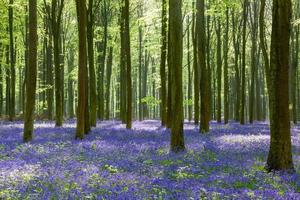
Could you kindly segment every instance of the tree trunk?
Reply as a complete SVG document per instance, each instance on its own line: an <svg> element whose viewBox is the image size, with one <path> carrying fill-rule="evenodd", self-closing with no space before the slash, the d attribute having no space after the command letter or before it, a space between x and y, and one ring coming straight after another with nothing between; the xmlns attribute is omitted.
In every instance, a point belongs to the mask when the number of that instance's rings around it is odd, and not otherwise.
<svg viewBox="0 0 300 200"><path fill-rule="evenodd" d="M175 0L173 1L169 1L169 37L170 35L169 42L169 60L168 62L171 75L171 91L172 89L171 98L171 111L172 115L171 122L171 152L179 152L185 149L184 141L183 124L183 104L182 81L182 60L183 48L182 41L183 43L182 34L182 10L181 12L182 4L182 0Z"/></svg>
<svg viewBox="0 0 300 200"><path fill-rule="evenodd" d="M191 66L191 62L190 57L191 59L190 52L190 19L188 14L187 21L187 53L188 51L187 56L188 74L188 93L187 97L188 107L188 120L191 121L192 119L192 104L191 106L190 101L192 98L192 75Z"/></svg>
<svg viewBox="0 0 300 200"><path fill-rule="evenodd" d="M242 61L241 80L242 84L241 85L242 89L241 94L241 99L240 118L240 122L241 124L245 124L245 108L246 102L245 104L246 98L246 42L247 44L246 35L246 30L248 14L247 8L248 10L248 0L244 0L243 11L243 24L242 43L243 43L242 50Z"/></svg>
<svg viewBox="0 0 300 200"><path fill-rule="evenodd" d="M166 72L167 44L167 2L166 0L162 0L162 21L161 38L162 42L161 49L161 60L160 67L161 87L160 93L161 103L160 108L161 110L161 122L162 126L165 126L167 122L167 99L166 80Z"/></svg>
<svg viewBox="0 0 300 200"><path fill-rule="evenodd" d="M61 66L61 60L60 56L61 50L61 34L60 36L61 30L61 21L62 11L64 4L64 0L52 0L52 14L51 18L52 22L52 33L54 45L54 60L55 70L54 68L55 74L55 101L56 105L55 107L56 117L55 115L56 122L56 126L62 126L63 120L63 86L64 86L62 78L62 71L63 66Z"/></svg>
<svg viewBox="0 0 300 200"><path fill-rule="evenodd" d="M202 133L209 132L210 111L210 105L209 107L210 102L209 97L208 73L206 62L206 42L205 23L204 6L205 8L204 0L198 0L197 3L197 23L198 45L198 55L199 63L201 70L201 91L200 89L201 97L201 115L200 126L200 130Z"/></svg>
<svg viewBox="0 0 300 200"><path fill-rule="evenodd" d="M71 75L74 68L74 49L70 49L69 54L69 56L68 61L69 59L68 66L68 99L68 112L69 118L74 118L74 86L74 82Z"/></svg>
<svg viewBox="0 0 300 200"><path fill-rule="evenodd" d="M226 25L224 39L224 76L224 123L226 124L228 123L229 113L229 89L228 72L228 43L229 37L228 39L229 25L229 9L227 6L226 11Z"/></svg>
<svg viewBox="0 0 300 200"><path fill-rule="evenodd" d="M13 22L14 22L13 16L14 18L13 11L13 6L14 2L13 0L9 0L9 31L10 57L10 86L9 90L10 88L9 113L9 120L12 121L14 120L15 116L15 97L16 83L15 85L16 80L15 61L14 39L14 26Z"/></svg>
<svg viewBox="0 0 300 200"><path fill-rule="evenodd" d="M94 63L94 23L93 4L93 0L89 0L89 5L87 17L88 18L87 31L88 52L89 76L89 94L90 108L89 106L90 112L90 122L91 126L96 126L97 114L97 104L96 83L96 79Z"/></svg>
<svg viewBox="0 0 300 200"><path fill-rule="evenodd" d="M32 140L32 135L34 128L34 117L35 101L36 89L37 67L37 43L38 39L37 32L37 0L29 0L29 46L28 59L29 63L28 65L28 69L25 75L28 77L26 80L27 81L26 86L26 99L25 103L26 107L25 106L24 125L24 131L23 140L26 142Z"/></svg>
<svg viewBox="0 0 300 200"><path fill-rule="evenodd" d="M86 1L84 0L76 0L77 5L76 8L77 8L78 22L79 52L79 57L78 62L79 60L78 82L78 97L77 118L77 123L76 138L81 139L83 139L85 132L86 123L90 123L84 120L86 120L86 106L87 94L86 87L88 80L86 79L87 71L87 49L86 44L87 46L86 38L87 40L86 25L87 20L86 11Z"/></svg>
<svg viewBox="0 0 300 200"><path fill-rule="evenodd" d="M199 103L200 87L200 77L198 61L198 55L197 57L198 51L198 41L197 37L198 38L196 30L196 12L193 13L192 29L193 47L193 60L194 78L194 121L197 126L199 123L199 117L200 107ZM195 3L192 4L194 4L193 7L195 7Z"/></svg>
<svg viewBox="0 0 300 200"><path fill-rule="evenodd" d="M222 81L222 50L221 31L221 24L220 20L222 20L218 18L216 24L217 45L217 122L220 123L221 123L221 110L222 108L221 101Z"/></svg>
<svg viewBox="0 0 300 200"><path fill-rule="evenodd" d="M270 97L270 126L271 134L270 149L267 162L267 171L280 170L293 170L293 165L291 147L290 119L289 114L289 100L287 95L289 78L288 74L289 68L289 55L290 49L289 49L291 10L291 0L273 0L273 8L272 15L273 17L271 43L270 70L269 74L270 76L270 86L269 91Z"/></svg>
<svg viewBox="0 0 300 200"><path fill-rule="evenodd" d="M106 91L106 110L105 108L106 115L105 117L107 121L110 117L110 92L111 80L112 72L113 56L113 47L111 47L110 46L109 51L107 62L107 71L106 71L107 73L106 78L107 76Z"/></svg>
<svg viewBox="0 0 300 200"><path fill-rule="evenodd" d="M127 129L131 129L132 123L132 90L131 71L131 57L130 38L129 19L129 0L123 0L122 14L124 22L124 32L123 36L124 38L124 54L126 61L126 65L125 63L126 69L126 103L127 101L126 110L126 127Z"/></svg>

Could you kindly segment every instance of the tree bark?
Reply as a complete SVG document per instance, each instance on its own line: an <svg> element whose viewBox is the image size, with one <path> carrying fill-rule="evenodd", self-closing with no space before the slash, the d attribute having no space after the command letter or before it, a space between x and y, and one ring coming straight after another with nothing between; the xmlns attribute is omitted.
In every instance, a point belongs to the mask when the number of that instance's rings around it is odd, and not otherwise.
<svg viewBox="0 0 300 200"><path fill-rule="evenodd" d="M224 123L226 124L228 123L229 113L229 89L228 72L228 43L229 37L228 39L229 27L229 9L227 6L226 11L226 20L224 40L224 78Z"/></svg>
<svg viewBox="0 0 300 200"><path fill-rule="evenodd" d="M183 46L182 41L183 43L182 34L182 10L181 12L182 4L182 0L174 0L169 2L169 59L169 63L168 61L170 71L171 83L171 91L172 89L171 98L171 111L172 115L171 122L171 152L179 152L185 149L184 141L183 124L183 103L182 80L182 62Z"/></svg>
<svg viewBox="0 0 300 200"><path fill-rule="evenodd" d="M86 40L87 40L86 26L87 18L86 5L86 1L84 0L76 0L77 7L78 22L79 52L79 57L78 62L79 60L78 82L78 97L77 118L77 123L76 138L81 139L83 140L86 129L86 123L90 123L86 121L86 105L87 95L86 87L88 80L86 79L87 71L87 44Z"/></svg>
<svg viewBox="0 0 300 200"><path fill-rule="evenodd" d="M240 122L241 124L245 124L245 117L246 91L246 46L247 42L246 35L247 28L248 8L248 0L244 0L243 11L243 26L242 41L243 45L242 46L242 57L241 82L241 98L240 117Z"/></svg>
<svg viewBox="0 0 300 200"><path fill-rule="evenodd" d="M93 8L94 2L93 0L89 0L88 10L87 19L88 17L87 32L88 51L89 79L89 99L90 107L89 105L90 113L90 122L91 126L96 126L97 114L97 104L96 83L96 77L94 63L94 17Z"/></svg>
<svg viewBox="0 0 300 200"><path fill-rule="evenodd" d="M38 39L37 32L37 0L29 0L29 46L28 59L29 63L28 65L28 69L26 73L27 78L26 89L25 111L24 120L24 133L23 138L24 142L28 142L28 141L32 140L32 135L34 128L34 117L35 101L36 89L37 67L37 43Z"/></svg>
<svg viewBox="0 0 300 200"><path fill-rule="evenodd" d="M165 126L167 122L167 99L166 80L166 72L167 44L167 2L166 0L162 0L162 17L161 42L161 60L160 67L161 87L160 93L161 103L160 107L161 111L161 122L162 126Z"/></svg>
<svg viewBox="0 0 300 200"><path fill-rule="evenodd" d="M14 2L13 0L9 0L9 35L10 53L10 88L9 113L9 120L12 121L14 120L15 116L15 100L16 80L15 61L14 39L14 21L13 16L14 18L13 11L13 6Z"/></svg>
<svg viewBox="0 0 300 200"><path fill-rule="evenodd" d="M293 170L293 166L291 146L290 120L289 111L289 100L287 95L289 78L288 74L289 70L289 56L290 52L289 43L290 36L291 4L291 0L273 0L273 8L272 13L273 19L272 28L270 62L270 86L269 90L270 98L270 125L271 135L270 148L267 163L267 171L280 170Z"/></svg>
<svg viewBox="0 0 300 200"><path fill-rule="evenodd" d="M197 126L199 123L199 117L200 107L199 103L200 95L200 77L198 61L198 55L197 57L198 51L198 36L196 30L196 12L193 13L192 29L193 47L193 60L194 78L194 122ZM195 7L195 3L192 4L194 4L193 7Z"/></svg>

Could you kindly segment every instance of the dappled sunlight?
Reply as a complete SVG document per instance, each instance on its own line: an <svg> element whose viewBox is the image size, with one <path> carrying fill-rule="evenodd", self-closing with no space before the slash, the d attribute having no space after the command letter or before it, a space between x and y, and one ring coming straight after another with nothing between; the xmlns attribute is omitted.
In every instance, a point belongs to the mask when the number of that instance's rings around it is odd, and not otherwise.
<svg viewBox="0 0 300 200"><path fill-rule="evenodd" d="M219 145L217 146L223 150L240 151L252 151L259 147L261 144L265 145L264 147L269 144L270 136L266 135L238 135L234 134L236 135L226 135L219 137L217 137L213 140Z"/></svg>

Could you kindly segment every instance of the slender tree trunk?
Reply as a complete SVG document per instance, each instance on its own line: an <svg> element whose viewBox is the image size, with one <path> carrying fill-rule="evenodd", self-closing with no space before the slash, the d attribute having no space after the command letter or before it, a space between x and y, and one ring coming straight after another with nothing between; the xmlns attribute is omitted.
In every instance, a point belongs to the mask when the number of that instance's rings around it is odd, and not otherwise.
<svg viewBox="0 0 300 200"><path fill-rule="evenodd" d="M200 77L198 61L198 55L197 57L198 51L198 36L196 30L196 12L193 13L192 29L193 47L193 60L194 78L194 121L197 126L199 123L199 117L200 107L199 102L200 96L199 98L200 92ZM195 7L195 3L192 4L194 4L193 7Z"/></svg>
<svg viewBox="0 0 300 200"><path fill-rule="evenodd" d="M106 93L106 108L105 110L106 114L105 118L108 120L110 117L110 92L111 94L110 90L111 82L112 71L113 57L113 47L111 47L110 46L109 51L107 62L107 69L106 73L107 71L106 78L107 76Z"/></svg>
<svg viewBox="0 0 300 200"><path fill-rule="evenodd" d="M122 123L126 123L126 119L127 99L127 90L126 79L127 75L126 66L126 62L125 43L125 26L124 19L123 6L121 10L120 25L120 36L121 40L120 59L120 95L118 99L120 99L120 116Z"/></svg>
<svg viewBox="0 0 300 200"><path fill-rule="evenodd" d="M54 63L55 69L54 67L55 77L55 102L56 104L55 109L56 117L55 115L56 122L56 126L62 126L63 120L63 86L64 86L62 78L62 71L63 66L61 66L61 58L60 54L61 50L61 34L60 36L61 30L61 21L62 11L64 4L64 0L52 0L52 17L51 15L52 23L52 32L54 47Z"/></svg>
<svg viewBox="0 0 300 200"><path fill-rule="evenodd" d="M241 99L240 118L240 122L241 124L245 124L245 113L246 89L246 42L247 44L246 37L246 33L247 27L246 29L247 24L248 12L248 0L244 0L243 11L243 24L242 43L243 43L242 50L242 61L241 80L242 84L241 85L242 89L241 94Z"/></svg>
<svg viewBox="0 0 300 200"><path fill-rule="evenodd" d="M249 100L249 119L250 123L253 123L255 111L255 85L257 73L257 67L258 61L257 57L258 57L257 41L258 29L258 6L256 1L253 2L252 11L253 15L251 18L251 26L252 24L251 33L252 46L251 51L251 82Z"/></svg>
<svg viewBox="0 0 300 200"><path fill-rule="evenodd" d="M267 84L267 88L269 88L270 82L270 73L269 75L270 62L268 52L268 48L266 43L265 34L265 25L264 21L265 17L265 12L266 0L261 0L260 12L259 17L259 29L260 45L262 52L264 60L265 71L266 75Z"/></svg>
<svg viewBox="0 0 300 200"><path fill-rule="evenodd" d="M228 43L229 37L228 39L229 27L229 9L227 6L226 11L226 20L224 40L224 78L224 123L226 124L228 123L229 113L229 89L228 72Z"/></svg>
<svg viewBox="0 0 300 200"><path fill-rule="evenodd" d="M10 89L11 85L10 76L10 68L7 67L5 71L6 75L6 98L5 96L6 102L6 115L9 115L10 109L10 96L11 96L10 94L11 90ZM6 66L9 66L9 45L6 45Z"/></svg>
<svg viewBox="0 0 300 200"><path fill-rule="evenodd" d="M9 116L9 120L12 121L14 120L15 116L15 97L16 83L15 85L16 80L15 61L14 39L14 21L13 16L14 18L13 11L13 7L14 1L12 0L10 0L9 3L10 4L9 9L9 31L10 57L10 83L10 92Z"/></svg>
<svg viewBox="0 0 300 200"><path fill-rule="evenodd" d="M28 60L29 62L28 69L25 75L30 78L26 79L27 83L26 84L26 99L25 103L26 107L25 106L24 125L24 131L23 140L26 142L32 140L32 135L34 128L34 117L35 101L36 89L37 67L37 43L38 39L37 32L37 0L29 0L29 45Z"/></svg>
<svg viewBox="0 0 300 200"><path fill-rule="evenodd" d="M220 123L221 123L221 110L222 108L221 101L222 81L222 49L221 32L221 23L219 18L218 17L216 24L217 45L217 122Z"/></svg>
<svg viewBox="0 0 300 200"><path fill-rule="evenodd" d="M73 78L71 75L74 68L74 54L73 49L70 49L69 54L69 56L68 61L69 59L68 68L68 75L69 73L68 80L68 112L69 118L74 118L74 86L73 87L74 83Z"/></svg>
<svg viewBox="0 0 300 200"><path fill-rule="evenodd" d="M124 37L125 41L124 45L125 49L124 50L126 58L126 76L127 74L126 81L126 86L127 96L126 102L127 100L126 111L126 127L127 129L131 129L132 123L132 89L131 70L131 57L130 38L129 19L129 0L122 0L124 1L123 8L124 30Z"/></svg>
<svg viewBox="0 0 300 200"><path fill-rule="evenodd" d="M89 106L90 112L90 122L91 126L96 126L97 112L97 104L96 83L96 79L94 63L94 23L93 4L94 6L93 0L89 0L89 5L87 19L88 17L87 32L88 51L89 77L89 94L90 108Z"/></svg>
<svg viewBox="0 0 300 200"><path fill-rule="evenodd" d="M234 117L235 121L239 121L240 103L240 78L239 59L239 40L237 36L237 22L235 13L233 10L232 15L232 34L234 50L234 60L235 78L235 113Z"/></svg>
<svg viewBox="0 0 300 200"><path fill-rule="evenodd" d="M101 25L103 26L103 36L102 40L98 43L98 52L99 54L98 59L98 63L99 65L97 70L98 78L97 82L98 92L98 116L100 120L103 120L105 115L104 107L105 107L104 103L105 99L104 85L105 69L105 62L107 51L108 30L108 23L107 0L104 0L103 3L102 12L102 16L101 14L102 20L103 20Z"/></svg>
<svg viewBox="0 0 300 200"><path fill-rule="evenodd" d="M198 0L197 3L197 23L198 45L198 54L199 64L201 68L201 115L200 126L200 130L202 133L209 132L210 111L209 113L210 108L209 103L210 105L209 95L208 74L208 72L206 62L206 45L205 20L204 9L205 7L204 0Z"/></svg>
<svg viewBox="0 0 300 200"><path fill-rule="evenodd" d="M2 117L3 113L3 81L4 81L3 77L3 73L2 62L0 62L0 118ZM2 48L3 46L1 42L0 44L0 60L2 60L3 54L4 49Z"/></svg>
<svg viewBox="0 0 300 200"><path fill-rule="evenodd" d="M190 101L192 98L192 75L191 66L190 45L190 19L188 14L187 21L187 52L188 50L187 56L188 74L188 97L187 95L188 103L188 120L191 121L192 119L192 104L191 106Z"/></svg>
<svg viewBox="0 0 300 200"><path fill-rule="evenodd" d="M161 59L160 68L161 86L160 95L161 99L161 103L160 107L161 111L161 120L162 126L165 126L167 122L167 99L166 80L166 72L167 44L167 2L166 0L162 0L162 23L161 36L162 34L161 43L162 41L161 50Z"/></svg>

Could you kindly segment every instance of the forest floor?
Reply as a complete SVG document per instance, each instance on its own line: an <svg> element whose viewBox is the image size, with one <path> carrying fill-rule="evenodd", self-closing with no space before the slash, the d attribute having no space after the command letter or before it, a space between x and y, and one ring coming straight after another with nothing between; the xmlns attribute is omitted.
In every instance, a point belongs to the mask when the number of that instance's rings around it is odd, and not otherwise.
<svg viewBox="0 0 300 200"><path fill-rule="evenodd" d="M126 130L125 126L116 121L99 122L89 135L82 141L74 141L75 131L75 121L71 120L65 123L62 128L54 128L54 122L35 122L36 131L33 142L26 144L22 143L23 122L0 122L0 198L23 199L153 199L294 199L300 199L300 126L294 126L292 130L293 156L296 172L295 174L283 174L265 173L264 167L269 147L269 131L267 123L258 123L242 126L236 123L225 125L212 122L210 134L199 134L199 129L192 124L186 123L185 130L186 152L178 154L169 153L170 132L160 126L159 121L134 122L132 130Z"/></svg>

